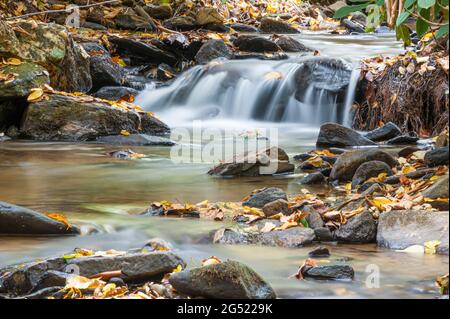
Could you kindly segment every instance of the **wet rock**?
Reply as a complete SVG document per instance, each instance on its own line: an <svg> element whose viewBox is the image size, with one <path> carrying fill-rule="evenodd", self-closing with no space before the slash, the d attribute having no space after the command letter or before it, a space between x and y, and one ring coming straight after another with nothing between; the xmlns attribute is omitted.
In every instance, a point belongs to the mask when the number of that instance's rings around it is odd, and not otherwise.
<svg viewBox="0 0 450 319"><path fill-rule="evenodd" d="M318 212L314 211L310 211L309 210L308 215L306 218L309 227L315 230L315 229L320 228L324 226L324 224L323 220L321 216ZM307 211L306 207L305 207L301 210L303 211Z"/></svg>
<svg viewBox="0 0 450 319"><path fill-rule="evenodd" d="M289 163L289 158L283 150L275 147L273 147L264 150L257 153L245 154L234 159L233 162L228 162L220 164L213 168L208 173L209 175L226 176L254 176L269 175L285 173L294 171L294 165Z"/></svg>
<svg viewBox="0 0 450 319"><path fill-rule="evenodd" d="M103 99L115 101L120 99L125 96L131 96L136 97L139 93L139 91L132 88L121 86L105 86L98 90L94 95L96 97Z"/></svg>
<svg viewBox="0 0 450 319"><path fill-rule="evenodd" d="M249 199L243 202L242 205L252 207L263 208L267 204L279 199L287 201L287 196L285 192L279 188L271 187L269 188L265 188L251 195L250 195Z"/></svg>
<svg viewBox="0 0 450 319"><path fill-rule="evenodd" d="M294 160L303 161L305 161L313 157L313 155L308 153L304 153L296 155L292 158L294 158Z"/></svg>
<svg viewBox="0 0 450 319"><path fill-rule="evenodd" d="M324 247L319 247L310 252L308 254L309 257L314 258L328 257L330 256L330 252L329 252L328 248Z"/></svg>
<svg viewBox="0 0 450 319"><path fill-rule="evenodd" d="M348 181L352 179L358 167L362 164L369 161L375 160L384 162L391 167L397 166L397 162L392 156L385 152L377 149L370 149L368 150L362 150L348 151L344 153L339 157L337 161L333 166L330 176L330 180L335 180L339 181L344 182Z"/></svg>
<svg viewBox="0 0 450 319"><path fill-rule="evenodd" d="M401 145L416 144L416 143L419 139L419 137L415 136L405 135L402 135L395 137L387 141L386 143L390 145Z"/></svg>
<svg viewBox="0 0 450 319"><path fill-rule="evenodd" d="M386 212L380 215L378 224L377 243L379 246L393 249L405 249L410 246L415 245L422 245L428 241L435 240L442 241L436 252L443 254L448 254L449 236L449 212L443 212L423 211L407 210L397 211Z"/></svg>
<svg viewBox="0 0 450 319"><path fill-rule="evenodd" d="M374 185L378 185L378 187L381 187L379 183L375 182L367 182L363 184L358 188L357 192L360 194L363 193L367 190L369 189ZM389 178L390 177L386 178L389 179Z"/></svg>
<svg viewBox="0 0 450 319"><path fill-rule="evenodd" d="M331 167L328 167L320 169L320 173L326 177L329 177L332 169Z"/></svg>
<svg viewBox="0 0 450 319"><path fill-rule="evenodd" d="M171 66L175 65L178 61L176 57L171 53L161 49L152 44L148 43L140 42L129 38L119 37L115 37L113 36L108 38L111 43L115 46L118 53L122 56L126 56L129 58L132 65L152 64L157 65L161 63L166 63Z"/></svg>
<svg viewBox="0 0 450 319"><path fill-rule="evenodd" d="M318 241L323 242L327 242L334 241L333 235L328 227L320 227L314 229L315 239Z"/></svg>
<svg viewBox="0 0 450 319"><path fill-rule="evenodd" d="M211 7L204 7L199 9L197 13L196 20L197 25L204 26L212 24L221 25L224 23L224 19L222 15L215 8Z"/></svg>
<svg viewBox="0 0 450 319"><path fill-rule="evenodd" d="M364 26L362 25L358 22L352 20L346 19L342 19L341 23L349 32L354 33L364 33L365 31Z"/></svg>
<svg viewBox="0 0 450 319"><path fill-rule="evenodd" d="M155 5L151 4L148 4L142 8L153 18L162 20L171 18L172 17L173 13L172 7L168 4Z"/></svg>
<svg viewBox="0 0 450 319"><path fill-rule="evenodd" d="M314 51L314 50L306 46L300 42L291 37L287 36L279 36L275 37L274 41L283 51L288 52L307 52Z"/></svg>
<svg viewBox="0 0 450 319"><path fill-rule="evenodd" d="M243 51L252 52L274 52L281 51L281 48L274 42L264 37L255 35L239 35L233 42L234 46L236 46L239 50Z"/></svg>
<svg viewBox="0 0 450 319"><path fill-rule="evenodd" d="M278 199L276 200L268 203L263 206L262 210L267 218L268 217L281 213L284 215L290 215L291 213L288 203L285 199Z"/></svg>
<svg viewBox="0 0 450 319"><path fill-rule="evenodd" d="M21 129L21 133L27 137L36 140L63 140L80 141L93 140L99 136L118 135L123 130L127 130L130 134L141 133L154 134L154 132L165 130L166 126L157 127L157 123L161 121L156 119L152 120L150 116L145 113L141 115L133 111L128 111L112 107L104 102L100 102L92 98L67 96L54 94L50 94L48 99L44 99L30 103L28 108L25 113Z"/></svg>
<svg viewBox="0 0 450 319"><path fill-rule="evenodd" d="M223 40L215 39L211 39L206 42L202 45L200 49L197 53L195 57L196 61L201 64L205 64L215 59L220 58L224 58L228 59L232 57L232 54L230 50Z"/></svg>
<svg viewBox="0 0 450 319"><path fill-rule="evenodd" d="M339 107L342 107L347 95L347 89L349 84L352 71L352 68L341 60L332 58L316 56L310 56L312 57L302 59L295 73L296 89L295 98L301 102L306 102L306 92L312 89L311 95L319 99L320 95L325 94L332 95Z"/></svg>
<svg viewBox="0 0 450 319"><path fill-rule="evenodd" d="M402 133L398 126L391 122L389 122L384 125L365 134L364 136L369 139L375 142L379 142L389 140L396 137L401 135Z"/></svg>
<svg viewBox="0 0 450 319"><path fill-rule="evenodd" d="M153 22L142 17L137 14L132 8L126 8L120 12L114 19L115 24L117 28L121 29L137 31L153 32L157 30L156 26Z"/></svg>
<svg viewBox="0 0 450 319"><path fill-rule="evenodd" d="M403 148L398 152L398 156L406 158L413 154L414 152L418 151L422 150L421 149L415 146L408 146Z"/></svg>
<svg viewBox="0 0 450 319"><path fill-rule="evenodd" d="M314 173L311 173L302 178L299 183L301 184L310 185L325 184L326 182L326 178L322 173L318 172Z"/></svg>
<svg viewBox="0 0 450 319"><path fill-rule="evenodd" d="M356 188L356 187L370 178L376 177L380 174L385 173L390 177L393 173L389 165L384 162L375 160L373 161L365 162L359 166L354 175L352 179L352 188Z"/></svg>
<svg viewBox="0 0 450 319"><path fill-rule="evenodd" d="M369 212L366 211L349 219L346 224L341 225L333 234L336 240L341 242L360 243L368 243L375 242L376 237L377 233L377 223Z"/></svg>
<svg viewBox="0 0 450 319"><path fill-rule="evenodd" d="M183 31L188 31L196 29L197 27L195 19L189 16L176 16L169 19L168 19L163 22L163 26L167 28L172 30Z"/></svg>
<svg viewBox="0 0 450 319"><path fill-rule="evenodd" d="M60 271L52 270L46 271L43 275L32 289L31 292L32 293L36 292L43 289L51 287L64 287L68 278L73 275L69 273Z"/></svg>
<svg viewBox="0 0 450 319"><path fill-rule="evenodd" d="M69 226L61 222L51 218L45 215L29 209L0 201L0 234L16 234L39 235L74 235L79 234L79 229L75 226Z"/></svg>
<svg viewBox="0 0 450 319"><path fill-rule="evenodd" d="M275 292L256 272L244 264L234 261L228 260L228 261L218 264L195 268L172 274L169 279L170 284L181 294L195 297L199 297L221 299L269 299L276 298Z"/></svg>
<svg viewBox="0 0 450 319"><path fill-rule="evenodd" d="M22 20L15 23L15 30L20 30L22 31L11 32L11 27L6 23L2 21L0 28L0 38L8 37L8 41L3 41L0 48L0 56L5 57L14 56L19 58L23 61L34 63L42 66L50 73L51 86L56 89L71 92L75 91L80 92L86 92L91 89L92 83L89 68L89 57L83 49L79 45L75 43L65 27L57 24L49 23L33 22ZM3 34L5 29L9 30L8 34Z"/></svg>
<svg viewBox="0 0 450 319"><path fill-rule="evenodd" d="M93 90L96 91L101 88L107 86L118 86L122 85L124 72L121 66L113 61L111 57L104 47L96 43L83 43L83 48L91 55L90 62L90 69L93 85Z"/></svg>
<svg viewBox="0 0 450 319"><path fill-rule="evenodd" d="M441 148L437 148L426 153L424 158L425 164L429 167L433 167L441 165L449 165L449 147L445 147Z"/></svg>
<svg viewBox="0 0 450 319"><path fill-rule="evenodd" d="M108 283L113 284L117 285L115 286L117 287L121 287L126 286L126 284L122 278L118 277L114 277L110 279L109 279Z"/></svg>
<svg viewBox="0 0 450 319"><path fill-rule="evenodd" d="M308 268L304 270L303 275L306 278L320 279L327 280L352 280L354 277L354 272L353 268L347 265L324 265L322 266L316 266Z"/></svg>
<svg viewBox="0 0 450 319"><path fill-rule="evenodd" d="M13 81L0 81L0 99L7 98L26 97L29 95L32 88L37 88L50 83L49 74L44 68L36 64L30 63L23 63L16 66L4 66L0 67L0 73L5 74L13 74Z"/></svg>
<svg viewBox="0 0 450 319"><path fill-rule="evenodd" d="M100 24L93 22L85 21L81 23L81 27L84 28L95 30L104 31L108 30L106 29L108 28Z"/></svg>
<svg viewBox="0 0 450 319"><path fill-rule="evenodd" d="M176 143L170 140L170 139L158 136L153 136L145 134L131 134L127 136L123 135L100 136L96 140L96 142L107 144L129 146L172 146Z"/></svg>
<svg viewBox="0 0 450 319"><path fill-rule="evenodd" d="M431 187L424 191L422 193L424 197L432 199L445 198L449 199L449 175L445 175L438 179Z"/></svg>
<svg viewBox="0 0 450 319"><path fill-rule="evenodd" d="M299 33L299 30L289 24L289 23L282 20L277 20L272 18L266 17L262 17L260 27L263 32L268 33Z"/></svg>
<svg viewBox="0 0 450 319"><path fill-rule="evenodd" d="M144 113L139 113L140 119L140 132L145 134L159 136L167 136L171 133L169 126L154 116L146 112Z"/></svg>
<svg viewBox="0 0 450 319"><path fill-rule="evenodd" d="M360 146L365 146L376 145L374 142L366 138L357 132L351 129L336 123L326 123L321 125L318 137L316 143L317 147L337 147Z"/></svg>
<svg viewBox="0 0 450 319"><path fill-rule="evenodd" d="M259 29L253 26L245 24L239 23L235 23L230 25L229 25L232 29L238 32L253 33L259 33L260 31Z"/></svg>

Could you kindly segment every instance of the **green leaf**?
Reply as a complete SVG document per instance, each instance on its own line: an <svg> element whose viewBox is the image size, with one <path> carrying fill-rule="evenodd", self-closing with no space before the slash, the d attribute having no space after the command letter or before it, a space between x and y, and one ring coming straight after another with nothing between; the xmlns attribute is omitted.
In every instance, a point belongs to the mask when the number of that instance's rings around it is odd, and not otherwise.
<svg viewBox="0 0 450 319"><path fill-rule="evenodd" d="M425 20L422 19L420 18L417 19L416 24L416 32L419 37L421 37L426 34L429 28L429 23L425 21L426 20L431 20L430 19L430 9L423 9L419 10L420 15L424 18Z"/></svg>
<svg viewBox="0 0 450 319"><path fill-rule="evenodd" d="M418 7L421 8L426 9L430 8L435 5L436 1L437 0L418 0Z"/></svg>
<svg viewBox="0 0 450 319"><path fill-rule="evenodd" d="M408 12L403 12L399 14L396 21L396 26L400 26L410 15L410 13Z"/></svg>
<svg viewBox="0 0 450 319"><path fill-rule="evenodd" d="M449 0L441 0L440 2L442 6L448 6L449 4Z"/></svg>
<svg viewBox="0 0 450 319"><path fill-rule="evenodd" d="M365 4L346 6L341 8L337 10L333 18L338 19L346 17L351 13L353 12L360 11L366 8L369 4L370 3L363 3Z"/></svg>
<svg viewBox="0 0 450 319"><path fill-rule="evenodd" d="M438 30L435 35L437 39L441 37L449 34L449 24L442 26L438 29Z"/></svg>
<svg viewBox="0 0 450 319"><path fill-rule="evenodd" d="M417 0L406 0L404 6L404 8L409 8L416 3Z"/></svg>
<svg viewBox="0 0 450 319"><path fill-rule="evenodd" d="M377 0L376 3L378 6L383 6L385 2L385 0Z"/></svg>
<svg viewBox="0 0 450 319"><path fill-rule="evenodd" d="M306 218L304 217L299 220L299 221L305 228L309 228L309 225Z"/></svg>
<svg viewBox="0 0 450 319"><path fill-rule="evenodd" d="M404 25L402 25L396 28L397 41L398 40L402 40L404 44L405 47L410 45L411 43L410 34L409 29Z"/></svg>

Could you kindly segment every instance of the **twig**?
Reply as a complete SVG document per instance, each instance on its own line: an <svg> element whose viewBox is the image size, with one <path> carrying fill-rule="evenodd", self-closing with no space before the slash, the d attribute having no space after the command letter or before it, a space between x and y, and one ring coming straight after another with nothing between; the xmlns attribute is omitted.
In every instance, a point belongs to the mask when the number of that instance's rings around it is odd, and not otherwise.
<svg viewBox="0 0 450 319"><path fill-rule="evenodd" d="M29 13L24 15L11 17L6 18L6 20L13 20L30 17L33 16L45 14L49 14L67 12L67 9L59 9L57 10L52 10L44 11ZM87 8L108 4L120 2L122 0L108 0L110 1L99 2L101 3L90 4L78 6L76 7L80 8Z"/></svg>

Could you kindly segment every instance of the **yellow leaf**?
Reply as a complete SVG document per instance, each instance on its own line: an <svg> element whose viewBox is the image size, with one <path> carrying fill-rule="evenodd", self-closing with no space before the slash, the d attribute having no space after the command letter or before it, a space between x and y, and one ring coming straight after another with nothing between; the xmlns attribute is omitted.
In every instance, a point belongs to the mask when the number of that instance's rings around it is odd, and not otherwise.
<svg viewBox="0 0 450 319"><path fill-rule="evenodd" d="M131 134L126 130L121 130L120 134L125 136L129 136Z"/></svg>
<svg viewBox="0 0 450 319"><path fill-rule="evenodd" d="M215 256L212 256L208 258L203 260L202 263L202 267L211 265L220 264L222 262L219 258Z"/></svg>
<svg viewBox="0 0 450 319"><path fill-rule="evenodd" d="M3 64L17 66L22 64L23 63L20 59L14 58L10 58L5 62L3 62Z"/></svg>
<svg viewBox="0 0 450 319"><path fill-rule="evenodd" d="M299 226L300 225L296 222L293 221L289 222L289 221L287 222L282 225L278 227L274 228L274 230L286 230L286 229Z"/></svg>
<svg viewBox="0 0 450 319"><path fill-rule="evenodd" d="M44 93L42 89L40 88L34 88L36 89L31 89L31 92L27 99L27 101L31 102L40 99L43 95Z"/></svg>
<svg viewBox="0 0 450 319"><path fill-rule="evenodd" d="M415 171L417 170L411 165L407 164L403 166L402 171L403 174L407 174Z"/></svg>
<svg viewBox="0 0 450 319"><path fill-rule="evenodd" d="M441 242L437 240L431 240L433 241L428 241L424 243L424 250L426 254L436 254L438 246L442 243Z"/></svg>
<svg viewBox="0 0 450 319"><path fill-rule="evenodd" d="M371 202L373 205L382 210L384 210L384 205L387 205L392 204L392 201L389 199L385 197L376 197L372 199Z"/></svg>
<svg viewBox="0 0 450 319"><path fill-rule="evenodd" d="M176 268L171 271L175 273L177 272L181 272L183 269L182 265L180 263Z"/></svg>
<svg viewBox="0 0 450 319"><path fill-rule="evenodd" d="M71 228L71 227L68 221L67 217L61 214L55 213L51 213L46 215L48 216L48 217L55 220L60 222L66 225L67 229Z"/></svg>
<svg viewBox="0 0 450 319"><path fill-rule="evenodd" d="M94 289L96 288L103 283L101 280L97 279L90 279L82 276L74 275L73 276L69 276L66 281L66 284L65 289L75 288L76 289Z"/></svg>
<svg viewBox="0 0 450 319"><path fill-rule="evenodd" d="M247 206L243 206L244 213L249 214L255 215L257 216L264 217L265 215L262 211L261 209L256 208Z"/></svg>

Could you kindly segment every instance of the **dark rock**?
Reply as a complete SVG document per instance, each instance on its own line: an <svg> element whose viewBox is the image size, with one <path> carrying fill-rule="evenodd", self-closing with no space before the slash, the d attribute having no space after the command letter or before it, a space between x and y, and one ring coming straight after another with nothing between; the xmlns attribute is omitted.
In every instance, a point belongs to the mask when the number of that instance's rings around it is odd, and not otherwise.
<svg viewBox="0 0 450 319"><path fill-rule="evenodd" d="M416 143L419 139L419 137L415 136L405 135L402 135L395 137L387 141L386 143L390 145L401 145L416 144Z"/></svg>
<svg viewBox="0 0 450 319"><path fill-rule="evenodd" d="M145 134L159 136L167 136L171 133L169 126L154 116L153 116L148 113L139 113L140 117L140 132L141 132Z"/></svg>
<svg viewBox="0 0 450 319"><path fill-rule="evenodd" d="M326 178L322 173L318 172L314 173L311 173L302 178L299 183L301 184L310 185L321 184L325 184L326 182Z"/></svg>
<svg viewBox="0 0 450 319"><path fill-rule="evenodd" d="M347 19L343 19L341 22L342 24L349 32L354 33L365 33L365 31L364 26L357 22L355 22L352 20Z"/></svg>
<svg viewBox="0 0 450 319"><path fill-rule="evenodd" d="M79 229L75 226L69 226L61 222L29 209L4 202L0 202L0 234L12 234L47 235L74 235L79 234Z"/></svg>
<svg viewBox="0 0 450 319"><path fill-rule="evenodd" d="M338 158L337 156L329 156L321 155L320 157L326 162L332 165L334 165Z"/></svg>
<svg viewBox="0 0 450 319"><path fill-rule="evenodd" d="M81 27L84 28L95 30L104 31L108 30L106 29L108 28L100 24L93 22L85 21L81 23Z"/></svg>
<svg viewBox="0 0 450 319"><path fill-rule="evenodd" d="M362 183L373 177L377 177L380 173L385 173L389 176L394 175L389 165L384 162L375 160L373 161L365 162L359 166L354 175L352 179L352 188L355 188Z"/></svg>
<svg viewBox="0 0 450 319"><path fill-rule="evenodd" d="M172 8L169 4L155 5L151 4L147 4L144 8L144 9L152 18L164 20L164 19L168 19L173 16L173 12Z"/></svg>
<svg viewBox="0 0 450 319"><path fill-rule="evenodd" d="M245 24L239 23L235 23L230 25L230 27L234 30L238 32L253 33L259 33L260 31L259 29L253 26Z"/></svg>
<svg viewBox="0 0 450 319"><path fill-rule="evenodd" d="M28 106L28 103L25 98L9 99L2 102L0 97L0 133L4 133L7 130L8 137L15 137L8 134L9 133L15 133L10 130L10 126L19 127L23 116L24 112Z"/></svg>
<svg viewBox="0 0 450 319"><path fill-rule="evenodd" d="M139 91L132 88L120 86L105 86L107 87L103 87L97 91L94 95L96 97L103 99L115 101L120 99L125 96L131 96L136 97L139 93Z"/></svg>
<svg viewBox="0 0 450 319"><path fill-rule="evenodd" d="M184 31L188 31L196 29L197 27L195 19L189 16L176 16L169 19L168 19L163 22L163 26L169 29L173 30Z"/></svg>
<svg viewBox="0 0 450 319"><path fill-rule="evenodd" d="M274 42L264 37L255 35L239 35L233 42L234 46L236 46L239 50L243 51L252 52L274 52L281 51L281 48Z"/></svg>
<svg viewBox="0 0 450 319"><path fill-rule="evenodd" d="M409 146L405 147L398 152L398 156L401 157L407 158L408 157L412 154L417 151L420 151L421 149L415 146Z"/></svg>
<svg viewBox="0 0 450 319"><path fill-rule="evenodd" d="M426 241L437 240L441 242L437 250L437 253L448 254L449 236L449 212L443 212L423 211L407 210L397 211L386 212L380 215L378 225L377 242L379 246L394 249L405 249L410 246L415 245L423 245Z"/></svg>
<svg viewBox="0 0 450 319"><path fill-rule="evenodd" d="M0 66L0 73L5 74L13 74L13 81L0 81L0 100L4 98L8 98L27 97L33 88L37 88L50 83L49 74L46 69L36 64L30 63L23 63L16 66L10 65L4 66ZM0 109L0 123L1 121L1 111Z"/></svg>
<svg viewBox="0 0 450 319"><path fill-rule="evenodd" d="M315 230L315 229L320 228L324 226L324 224L323 220L321 216L318 212L314 211L310 211L309 213L308 211L308 215L306 218L309 227ZM302 212L306 210L304 207L302 210Z"/></svg>
<svg viewBox="0 0 450 319"><path fill-rule="evenodd" d="M276 298L275 292L259 275L246 265L238 262L229 260L223 263L196 268L176 273L172 273L169 279L170 284L181 294L196 297L200 297L222 299L271 299Z"/></svg>
<svg viewBox="0 0 450 319"><path fill-rule="evenodd" d="M306 46L300 42L291 37L287 36L279 36L275 37L274 41L283 51L288 52L309 52L314 51L314 50Z"/></svg>
<svg viewBox="0 0 450 319"><path fill-rule="evenodd" d="M364 136L369 139L375 142L386 141L401 135L402 133L398 126L391 122L388 122L388 123L384 125L365 134Z"/></svg>
<svg viewBox="0 0 450 319"><path fill-rule="evenodd" d="M268 203L263 206L262 210L267 218L268 217L281 213L284 215L288 215L292 214L287 201L283 199L278 199L276 200Z"/></svg>
<svg viewBox="0 0 450 319"><path fill-rule="evenodd" d="M386 184L392 185L399 184L400 182L400 176L396 175L392 175L394 176L390 176L386 178L383 182Z"/></svg>
<svg viewBox="0 0 450 319"><path fill-rule="evenodd" d="M424 159L425 163L428 167L433 167L441 165L449 165L449 147L441 147L443 148L438 148L427 152L425 155Z"/></svg>
<svg viewBox="0 0 450 319"><path fill-rule="evenodd" d="M63 289L65 287L63 286L54 286L52 287L44 288L44 289L31 293L22 297L17 297L17 299L44 299L47 297L52 296Z"/></svg>
<svg viewBox="0 0 450 319"><path fill-rule="evenodd" d="M377 233L377 223L369 212L366 211L349 219L346 224L341 225L333 234L336 240L343 242L358 243L368 243L375 242L376 237Z"/></svg>
<svg viewBox="0 0 450 319"><path fill-rule="evenodd" d="M313 258L328 257L330 256L330 252L329 252L328 248L324 247L319 247L308 253L308 256Z"/></svg>
<svg viewBox="0 0 450 319"><path fill-rule="evenodd" d="M313 157L313 155L308 153L304 153L296 155L292 158L294 158L294 160L301 161L305 161Z"/></svg>
<svg viewBox="0 0 450 319"><path fill-rule="evenodd" d="M368 150L362 150L348 151L341 155L336 162L333 167L330 176L330 180L335 180L339 181L344 182L348 181L352 179L358 167L362 164L366 162L375 160L384 162L391 167L397 166L397 162L392 156L385 152L377 149L370 149Z"/></svg>
<svg viewBox="0 0 450 319"><path fill-rule="evenodd" d="M357 132L351 129L336 123L326 123L321 125L318 137L316 143L317 147L331 147L335 146L337 147L360 146L365 146L376 145L374 142L366 138Z"/></svg>
<svg viewBox="0 0 450 319"><path fill-rule="evenodd" d="M320 227L314 229L314 232L316 240L322 242L327 242L332 241L334 240L333 235L328 227Z"/></svg>
<svg viewBox="0 0 450 319"><path fill-rule="evenodd" d="M160 81L167 81L174 78L175 76L175 70L171 67L168 65L164 63L160 63L162 64L159 64L156 70L156 79Z"/></svg>
<svg viewBox="0 0 450 319"><path fill-rule="evenodd" d="M328 168L324 168L320 169L320 173L326 177L329 177L331 173L332 168L330 167L326 167Z"/></svg>
<svg viewBox="0 0 450 319"><path fill-rule="evenodd" d="M281 189L279 188L272 187L268 188L265 188L251 195L250 194L250 198L242 203L243 206L262 208L267 204L279 199L281 199L287 201L287 196L285 192Z"/></svg>
<svg viewBox="0 0 450 319"><path fill-rule="evenodd" d="M212 39L207 41L203 44L198 52L195 57L196 61L201 64L205 64L215 59L220 58L226 58L228 59L232 57L232 54L230 50L223 40L216 39Z"/></svg>
<svg viewBox="0 0 450 319"><path fill-rule="evenodd" d="M161 49L152 44L148 43L140 42L129 38L119 37L115 37L113 36L108 38L111 43L115 45L116 49L121 56L125 56L129 57L132 64L135 65L140 65L149 63L157 65L161 63L166 63L172 66L176 64L178 61L174 54Z"/></svg>
<svg viewBox="0 0 450 319"><path fill-rule="evenodd" d="M157 136L153 136L145 134L131 134L127 136L123 135L101 136L96 139L96 142L115 145L132 146L172 146L176 143L167 138Z"/></svg>
<svg viewBox="0 0 450 319"><path fill-rule="evenodd" d="M120 12L114 19L115 24L117 28L122 29L128 30L139 31L153 32L157 30L156 26L153 22L142 17L137 14L132 8L126 8Z"/></svg>
<svg viewBox="0 0 450 319"><path fill-rule="evenodd" d="M48 272L44 273L44 274L39 280L36 285L32 288L31 293L33 293L40 290L51 287L64 287L66 284L67 279L71 276L73 276L74 275L69 273L53 270L49 270Z"/></svg>
<svg viewBox="0 0 450 319"><path fill-rule="evenodd" d="M117 288L118 287L122 287L127 285L126 284L122 278L118 277L114 277L109 279L108 283L115 284Z"/></svg>
<svg viewBox="0 0 450 319"><path fill-rule="evenodd" d="M439 198L443 199L445 198L449 199L449 175L445 175L437 180L431 187L422 192L423 196L427 198L433 199L437 199Z"/></svg>
<svg viewBox="0 0 450 319"><path fill-rule="evenodd" d="M90 69L93 85L93 90L96 91L101 88L107 86L118 86L122 85L124 72L121 66L113 61L111 57L104 47L96 43L83 43L83 48L91 55L90 62Z"/></svg>
<svg viewBox="0 0 450 319"><path fill-rule="evenodd" d="M263 32L268 33L299 33L299 30L292 26L287 22L266 17L262 17L260 27Z"/></svg>
<svg viewBox="0 0 450 319"><path fill-rule="evenodd" d="M239 52L235 52L233 55L233 59L240 60L247 59L251 59L268 60L273 61L284 60L289 58L287 54L283 52L265 53L257 53Z"/></svg>
<svg viewBox="0 0 450 319"><path fill-rule="evenodd" d="M303 276L306 278L320 279L329 280L352 280L354 277L354 272L353 268L347 265L324 265L322 266L316 266L308 268L303 272Z"/></svg>
<svg viewBox="0 0 450 319"><path fill-rule="evenodd" d="M217 165L208 172L209 175L225 176L256 176L280 174L294 171L294 165L289 163L289 157L283 150L275 147L266 149L256 154L253 153L249 154L245 154L239 157L233 159L233 162L227 162Z"/></svg>
<svg viewBox="0 0 450 319"><path fill-rule="evenodd" d="M373 185L378 185L380 188L380 184L376 182L367 182L363 184L358 188L357 192L361 194L362 192L363 194L366 190L370 189ZM387 180L389 178L388 176Z"/></svg>

